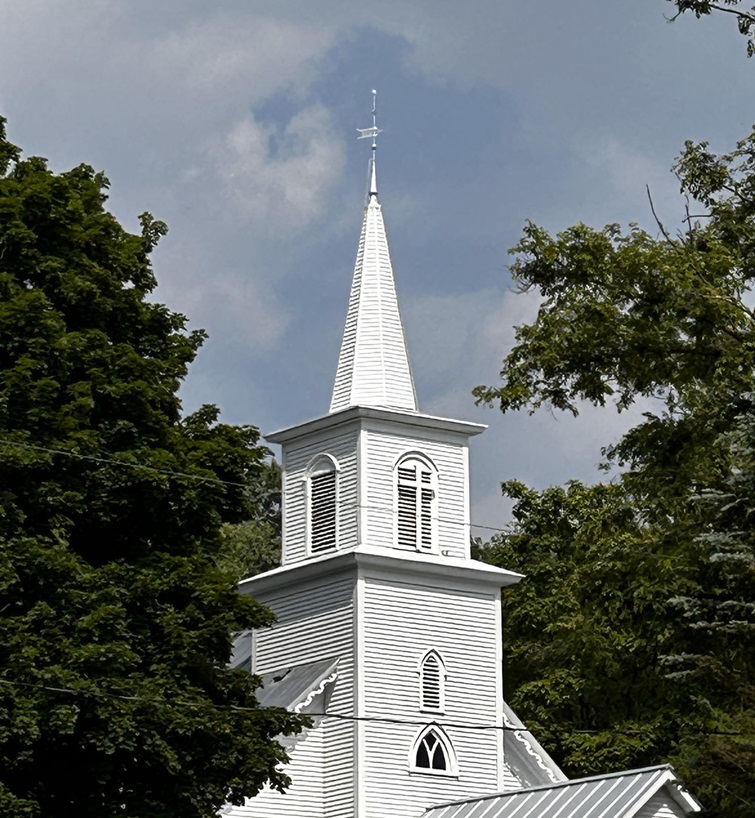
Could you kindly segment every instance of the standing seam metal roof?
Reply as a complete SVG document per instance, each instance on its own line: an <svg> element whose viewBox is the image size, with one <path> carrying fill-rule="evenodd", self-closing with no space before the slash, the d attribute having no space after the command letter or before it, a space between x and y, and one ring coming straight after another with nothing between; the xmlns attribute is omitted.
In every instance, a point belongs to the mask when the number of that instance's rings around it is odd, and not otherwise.
<svg viewBox="0 0 755 818"><path fill-rule="evenodd" d="M562 782L436 806L429 808L422 818L631 818L644 803L666 784L675 793L674 798L686 814L700 811L700 805L687 794L677 789L675 775L668 765L654 767Z"/></svg>

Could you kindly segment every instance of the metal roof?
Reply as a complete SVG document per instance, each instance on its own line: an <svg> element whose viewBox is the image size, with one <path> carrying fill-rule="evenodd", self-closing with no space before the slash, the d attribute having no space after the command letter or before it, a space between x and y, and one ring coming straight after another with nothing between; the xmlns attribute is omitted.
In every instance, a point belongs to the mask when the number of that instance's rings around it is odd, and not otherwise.
<svg viewBox="0 0 755 818"><path fill-rule="evenodd" d="M700 811L701 805L682 789L674 772L668 765L654 767L574 780L449 803L429 808L422 818L632 818L651 797L664 788L679 807L681 816Z"/></svg>
<svg viewBox="0 0 755 818"><path fill-rule="evenodd" d="M326 686L333 683L337 676L338 657L331 657L320 660L282 668L260 675L261 685L255 692L259 705L265 707L280 707L296 712L306 712L311 706L315 698L322 694ZM235 636L230 668L251 671L252 631L246 630Z"/></svg>
<svg viewBox="0 0 755 818"><path fill-rule="evenodd" d="M306 712L306 708L312 703L314 697L322 693L325 685L335 680L338 658L330 658L285 668L261 675L262 685L256 692L259 704L264 707L281 707L297 712Z"/></svg>

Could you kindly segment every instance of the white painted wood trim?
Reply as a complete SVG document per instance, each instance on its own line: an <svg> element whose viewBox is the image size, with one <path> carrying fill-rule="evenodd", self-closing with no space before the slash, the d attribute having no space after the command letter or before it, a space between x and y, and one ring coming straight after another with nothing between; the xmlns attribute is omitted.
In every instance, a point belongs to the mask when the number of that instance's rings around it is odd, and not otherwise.
<svg viewBox="0 0 755 818"><path fill-rule="evenodd" d="M284 443L324 429L329 429L361 419L379 420L406 425L417 429L442 431L455 435L471 436L482 433L488 425L466 421L389 409L365 406L355 406L331 414L318 417L311 420L264 435L265 440L274 443Z"/></svg>
<svg viewBox="0 0 755 818"><path fill-rule="evenodd" d="M505 722L503 707L503 636L502 607L499 593L498 603L495 607L495 630L498 635L496 646L495 673L497 694L496 701L496 717L495 724L503 726ZM505 744L505 729L500 729L497 737L498 749L498 763L497 767L498 785L500 792L505 790L505 770L504 766L505 760L504 752Z"/></svg>
<svg viewBox="0 0 755 818"><path fill-rule="evenodd" d="M366 756L366 735L365 722L360 720L366 715L365 696L365 686L363 682L363 676L365 665L365 581L361 573L357 578L355 592L354 636L355 640L354 655L354 686L355 708L356 714L359 719L356 723L356 754L354 775L355 797L355 818L361 818L366 815L367 806L366 799L366 790L364 784L366 777L364 768Z"/></svg>
<svg viewBox="0 0 755 818"><path fill-rule="evenodd" d="M364 428L360 428L357 441L357 483L356 494L358 506L357 513L357 547L369 541L369 529L368 525L369 513L367 506L368 466L368 435Z"/></svg>
<svg viewBox="0 0 755 818"><path fill-rule="evenodd" d="M287 539L287 516L285 512L285 500L287 492L288 478L285 464L286 460L285 451L282 454L282 472L281 495L281 568L287 564L287 550L285 546Z"/></svg>
<svg viewBox="0 0 755 818"><path fill-rule="evenodd" d="M471 540L471 495L469 447L464 446L462 451L463 465L463 479L464 487L463 510L463 525L465 548L464 554L466 559L471 559L471 548L470 544Z"/></svg>

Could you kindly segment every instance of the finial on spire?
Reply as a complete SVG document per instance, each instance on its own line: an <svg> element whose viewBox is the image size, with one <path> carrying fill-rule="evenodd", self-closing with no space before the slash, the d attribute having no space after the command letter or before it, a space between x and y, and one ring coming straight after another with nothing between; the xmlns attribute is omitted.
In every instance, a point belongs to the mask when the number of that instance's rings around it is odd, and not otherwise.
<svg viewBox="0 0 755 818"><path fill-rule="evenodd" d="M372 144L371 146L372 152L370 167L370 183L368 197L377 196L376 167L375 159L377 143L376 145L377 136L383 131L376 126L376 97L377 93L376 89L372 89L373 100L372 109L372 127L364 129L357 129L359 134L358 139L363 139L372 138Z"/></svg>
<svg viewBox="0 0 755 818"><path fill-rule="evenodd" d="M375 88L372 91L373 98L372 111L372 125L370 128L362 129L357 129L359 134L358 139L372 138L372 150L376 151L376 141L377 137L382 131L376 125L376 98L377 92Z"/></svg>

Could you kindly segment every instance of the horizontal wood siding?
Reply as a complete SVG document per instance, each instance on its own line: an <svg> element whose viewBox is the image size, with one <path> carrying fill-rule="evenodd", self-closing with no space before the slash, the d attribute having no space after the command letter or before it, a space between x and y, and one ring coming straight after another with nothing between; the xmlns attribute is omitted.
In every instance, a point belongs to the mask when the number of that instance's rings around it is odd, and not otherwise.
<svg viewBox="0 0 755 818"><path fill-rule="evenodd" d="M256 672L262 673L330 657L339 657L338 675L328 707L328 712L344 715L354 715L354 579L349 573L338 577L314 579L292 587L290 592L256 596L259 600L270 607L279 619L272 627L258 630L256 642ZM323 783L323 811L319 814L325 818L352 818L354 810L354 781L355 721L327 718L313 732L322 734L320 775ZM311 813L293 812L292 801L283 795L275 818L304 818ZM308 774L302 774L296 764L287 770L295 784L299 775L305 783Z"/></svg>
<svg viewBox="0 0 755 818"><path fill-rule="evenodd" d="M228 814L234 818L324 818L324 808L323 730L316 729L307 732L305 736L299 738L294 749L289 751L290 762L286 767L286 772L291 778L292 783L284 795L267 787L256 796L240 807L233 807Z"/></svg>
<svg viewBox="0 0 755 818"><path fill-rule="evenodd" d="M503 766L503 790L506 791L521 789L523 785L510 769L508 765L504 763Z"/></svg>
<svg viewBox="0 0 755 818"><path fill-rule="evenodd" d="M283 548L282 561L283 565L301 561L309 556L307 552L306 469L318 454L328 454L335 458L340 468L338 479L338 548L352 548L356 545L357 533L357 452L358 429L354 427L349 430L325 430L311 436L285 444L283 451L284 483L283 488Z"/></svg>
<svg viewBox="0 0 755 818"><path fill-rule="evenodd" d="M496 668L497 642L496 612L499 602L495 593L446 590L391 581L367 579L365 583L364 620L364 666L362 670L365 725L365 766L363 779L367 794L365 818L412 818L421 814L428 804L493 792L499 788L498 770L502 761L502 733L493 729L463 729L455 725L496 725L499 699ZM453 744L459 767L458 778L426 773L409 773L410 750L423 722L442 725ZM420 709L418 665L423 655L434 647L442 656L446 669L444 714L423 713Z"/></svg>
<svg viewBox="0 0 755 818"><path fill-rule="evenodd" d="M665 797L661 792L651 798L636 814L635 818L681 818L685 813L669 799Z"/></svg>
<svg viewBox="0 0 755 818"><path fill-rule="evenodd" d="M399 548L396 539L396 500L394 490L394 465L401 455L410 451L421 452L431 459L438 469L437 480L438 495L437 516L438 550L460 559L468 556L469 531L468 522L466 446L440 439L421 438L401 433L401 426L395 432L366 430L367 484L363 502L367 509L366 537L370 545Z"/></svg>

